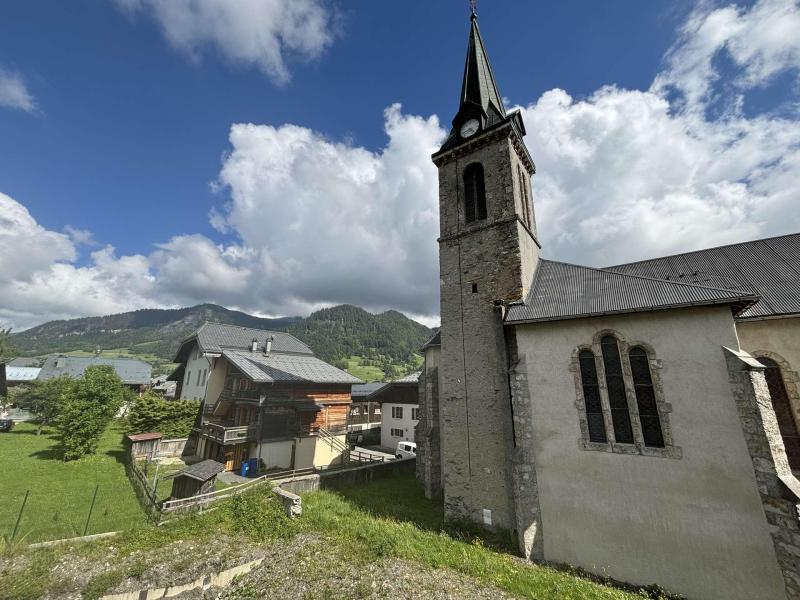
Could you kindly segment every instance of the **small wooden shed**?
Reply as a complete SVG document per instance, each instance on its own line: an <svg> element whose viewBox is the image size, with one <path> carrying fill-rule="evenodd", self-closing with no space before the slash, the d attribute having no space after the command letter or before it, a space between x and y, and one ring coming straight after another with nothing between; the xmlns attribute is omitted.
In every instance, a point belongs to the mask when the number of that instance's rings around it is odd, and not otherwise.
<svg viewBox="0 0 800 600"><path fill-rule="evenodd" d="M178 499L190 497L211 492L214 490L214 486L217 475L226 469L223 464L208 458L187 468L174 476L171 499Z"/></svg>
<svg viewBox="0 0 800 600"><path fill-rule="evenodd" d="M130 457L134 460L152 460L157 457L162 436L162 434L154 432L133 434L127 436L129 447Z"/></svg>

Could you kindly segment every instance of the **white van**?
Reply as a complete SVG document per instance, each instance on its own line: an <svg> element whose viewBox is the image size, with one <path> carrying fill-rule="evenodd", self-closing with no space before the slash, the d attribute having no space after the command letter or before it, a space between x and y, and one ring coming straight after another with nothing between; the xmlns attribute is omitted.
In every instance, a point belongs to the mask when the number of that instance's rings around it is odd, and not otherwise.
<svg viewBox="0 0 800 600"><path fill-rule="evenodd" d="M397 459L404 458L415 457L417 445L413 442L402 441L397 443L397 448L395 454Z"/></svg>

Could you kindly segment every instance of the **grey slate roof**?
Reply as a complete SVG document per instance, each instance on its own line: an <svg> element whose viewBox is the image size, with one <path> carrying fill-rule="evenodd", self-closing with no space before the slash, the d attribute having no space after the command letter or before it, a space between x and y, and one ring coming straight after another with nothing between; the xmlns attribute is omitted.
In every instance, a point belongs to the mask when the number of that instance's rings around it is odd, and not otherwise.
<svg viewBox="0 0 800 600"><path fill-rule="evenodd" d="M225 470L225 468L223 464L213 460L207 459L190 466L177 474L176 476L187 476L200 481L204 482L212 478L212 477Z"/></svg>
<svg viewBox="0 0 800 600"><path fill-rule="evenodd" d="M510 306L505 319L507 323L530 322L569 319L610 314L648 311L678 307L720 304L731 304L736 312L747 308L757 300L757 296L740 290L723 289L659 279L654 279L542 259L540 263L530 293L524 303Z"/></svg>
<svg viewBox="0 0 800 600"><path fill-rule="evenodd" d="M361 380L331 365L312 355L281 354L272 352L266 356L263 352L254 352L239 350L223 350L223 355L253 382L322 383L361 384Z"/></svg>
<svg viewBox="0 0 800 600"><path fill-rule="evenodd" d="M98 357L81 357L57 355L49 355L46 360L38 377L39 380L46 380L64 375L74 378L80 378L89 366L102 365L111 365L124 384L131 385L146 385L150 383L152 366L142 361L134 359L114 359Z"/></svg>
<svg viewBox="0 0 800 600"><path fill-rule="evenodd" d="M6 366L6 373L7 381L12 382L32 381L38 378L41 369L37 367L13 366Z"/></svg>
<svg viewBox="0 0 800 600"><path fill-rule="evenodd" d="M609 267L606 269L616 272L720 288L740 289L757 295L761 298L757 303L739 315L739 319L758 318L783 315L800 314L800 233L714 248Z"/></svg>
<svg viewBox="0 0 800 600"><path fill-rule="evenodd" d="M224 349L234 349L249 350L253 339L257 339L259 349L264 349L268 337L273 337L272 352L279 353L288 353L312 355L313 351L305 344L293 336L287 333L222 324L218 323L206 322L193 334L182 343L174 362L183 362L191 347L190 342L197 341L204 352L218 354Z"/></svg>
<svg viewBox="0 0 800 600"><path fill-rule="evenodd" d="M400 384L409 383L418 383L419 379L421 375L421 371L417 371L409 374L401 378L392 381L391 383L402 383Z"/></svg>
<svg viewBox="0 0 800 600"><path fill-rule="evenodd" d="M359 398L360 399L365 399L388 384L384 382L372 382L370 383L358 384L352 386L351 394L353 399Z"/></svg>
<svg viewBox="0 0 800 600"><path fill-rule="evenodd" d="M21 367L39 367L41 363L41 359L34 357L18 357L11 360L8 364L8 366Z"/></svg>
<svg viewBox="0 0 800 600"><path fill-rule="evenodd" d="M441 346L441 330L437 330L435 334L422 346L422 351L426 350L428 347Z"/></svg>

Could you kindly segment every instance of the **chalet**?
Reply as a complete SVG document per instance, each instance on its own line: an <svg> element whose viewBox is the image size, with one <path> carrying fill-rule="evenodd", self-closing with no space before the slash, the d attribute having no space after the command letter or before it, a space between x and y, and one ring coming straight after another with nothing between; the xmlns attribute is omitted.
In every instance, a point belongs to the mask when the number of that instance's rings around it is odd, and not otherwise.
<svg viewBox="0 0 800 600"><path fill-rule="evenodd" d="M263 468L295 469L328 466L340 460L347 447L345 439L348 413L351 403L351 386L362 381L316 357L308 346L289 334L206 322L197 332L182 342L175 359L181 365L169 378L178 382L177 398L202 400L202 408L192 439L197 457L221 461L227 470L238 470L242 463L250 459L258 459Z"/></svg>
<svg viewBox="0 0 800 600"><path fill-rule="evenodd" d="M370 400L381 403L381 447L394 451L398 442L403 441L415 442L415 429L418 422L419 402L419 382L420 372L416 372L388 383L371 396Z"/></svg>
<svg viewBox="0 0 800 600"><path fill-rule="evenodd" d="M114 359L95 356L85 357L58 355L49 355L46 360L37 378L42 381L62 376L66 376L77 379L82 377L86 369L92 366L111 366L124 384L135 391L141 392L150 386L152 367L148 363L134 359Z"/></svg>

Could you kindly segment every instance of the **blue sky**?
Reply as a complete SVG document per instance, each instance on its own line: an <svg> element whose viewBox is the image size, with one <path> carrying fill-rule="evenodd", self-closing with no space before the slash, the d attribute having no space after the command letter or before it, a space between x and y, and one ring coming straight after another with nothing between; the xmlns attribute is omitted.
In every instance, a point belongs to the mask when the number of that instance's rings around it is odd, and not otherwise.
<svg viewBox="0 0 800 600"><path fill-rule="evenodd" d="M351 302L375 310L393 307L435 322L437 309L435 171L428 158L455 112L468 31L467 0L412 2L273 0L221 3L214 0L176 1L169 10L151 0L5 2L0 11L0 191L5 197L6 233L0 232L0 261L15 265L0 299L0 320L20 328L51 318L212 301L263 314L303 313L328 303ZM798 8L796 2L775 0L739 4L635 1L538 3L507 0L479 3L480 24L503 96L524 110L529 133L527 142L540 170L533 183L540 229L548 257L599 265L792 231L800 227L797 216L786 219L786 207L799 198L787 192L798 157ZM782 25L769 37L761 32L775 19ZM617 243L627 231L630 243Z"/></svg>

